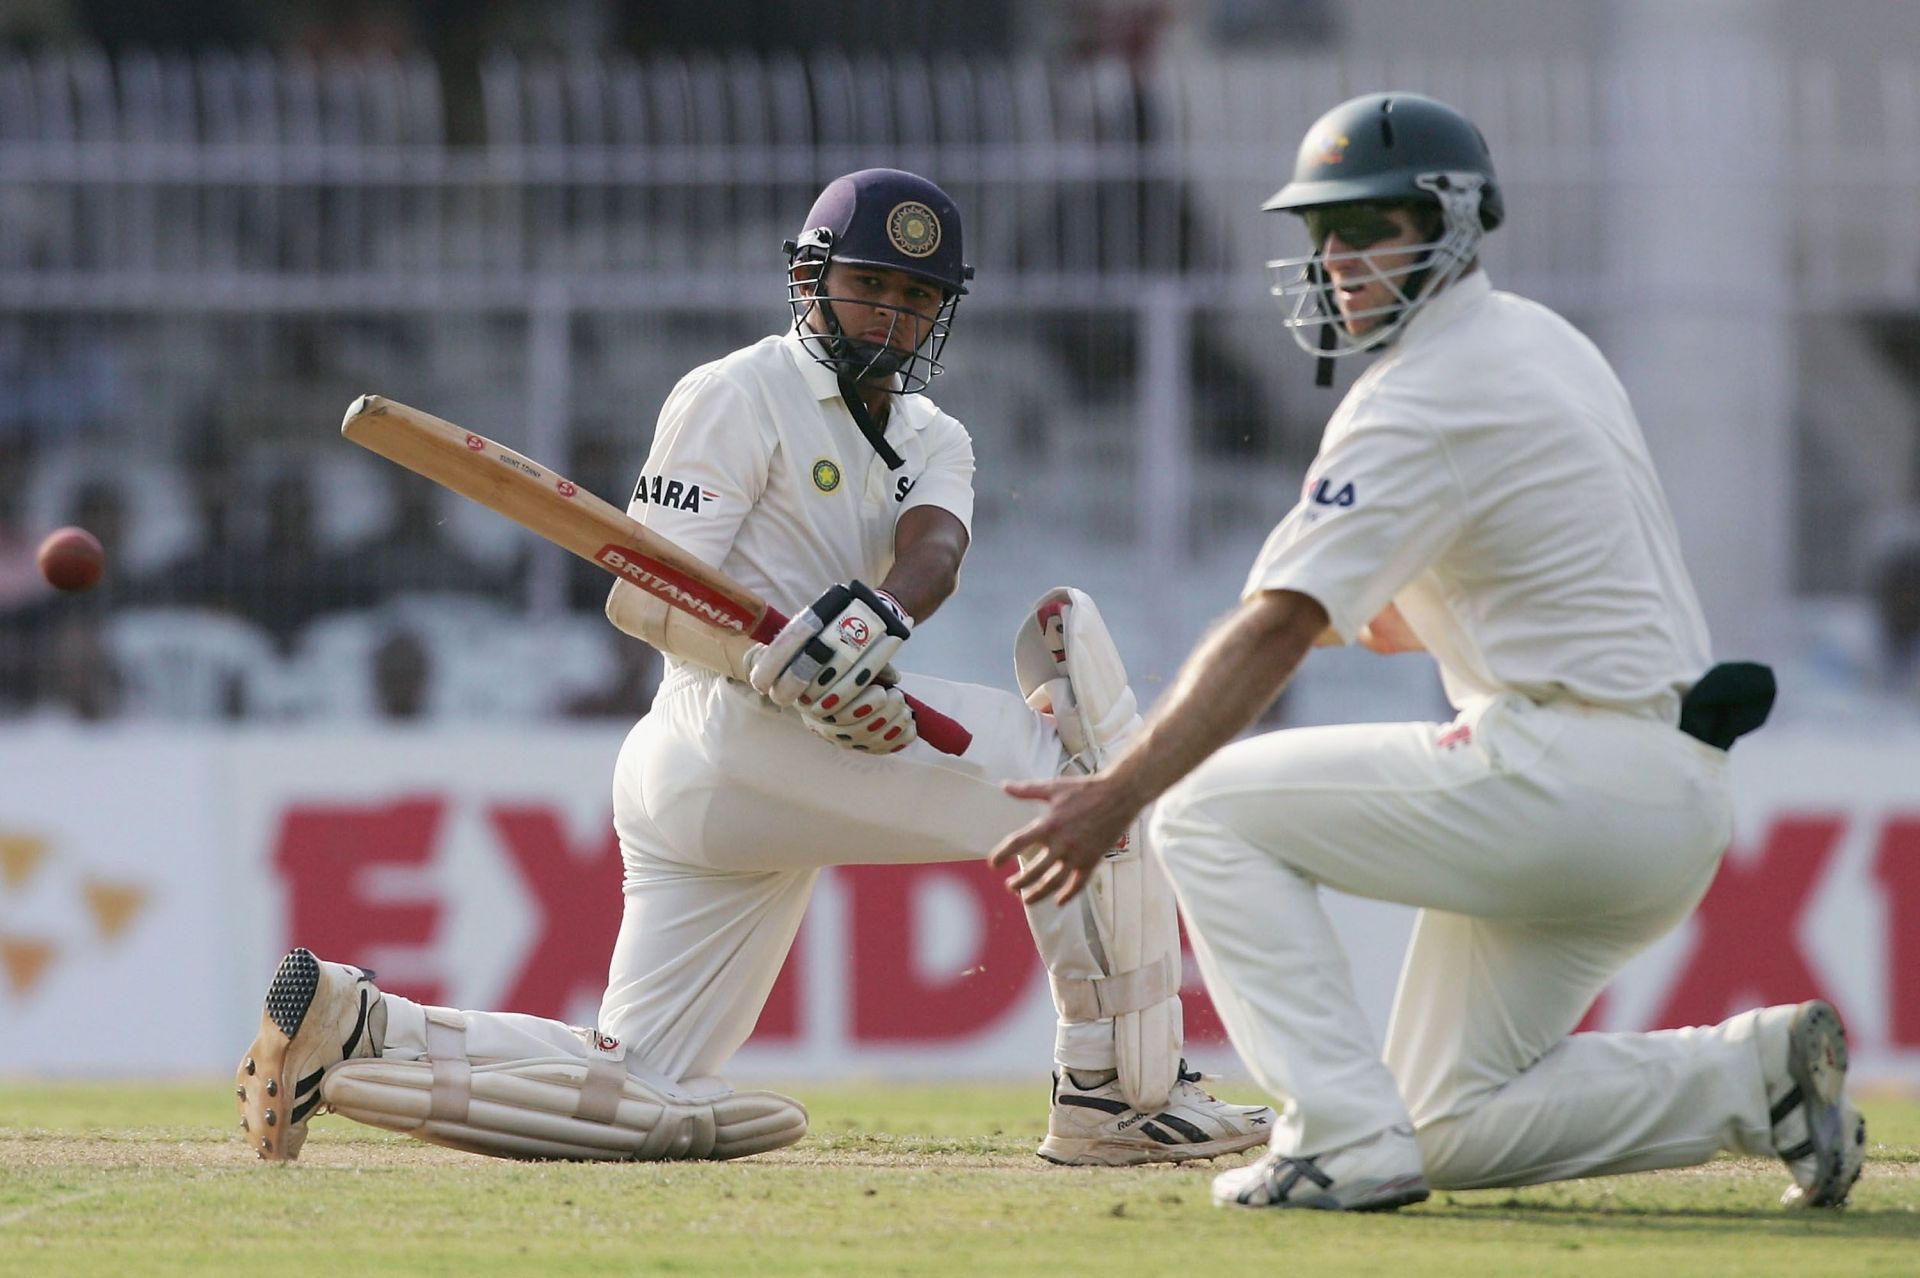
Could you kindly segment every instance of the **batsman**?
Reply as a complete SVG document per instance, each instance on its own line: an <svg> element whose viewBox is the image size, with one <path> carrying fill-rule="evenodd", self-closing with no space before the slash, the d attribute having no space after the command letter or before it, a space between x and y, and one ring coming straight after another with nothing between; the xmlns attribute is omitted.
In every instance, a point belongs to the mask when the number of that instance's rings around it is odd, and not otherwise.
<svg viewBox="0 0 1920 1278"><path fill-rule="evenodd" d="M1047 593L1020 624L1012 654L1021 694L892 672L891 661L952 592L971 535L973 454L966 428L925 398L968 283L959 211L940 186L902 170L867 169L831 181L785 248L791 328L689 372L666 399L629 514L793 616L771 642L745 647L626 581L614 586L606 610L615 626L665 653L666 671L652 707L628 735L615 766L612 806L624 864L623 913L597 1026L421 1005L378 989L371 972L296 949L281 962L235 1088L248 1141L270 1161L297 1156L312 1117L323 1110L478 1154L563 1159L727 1159L779 1149L806 1134L806 1108L785 1095L732 1089L720 1073L752 1030L792 943L820 868L837 864L976 860L1041 809L1001 789L1015 777L1095 774L1141 724L1120 657L1091 599L1071 588ZM1027 909L1058 1011L1052 1103L1040 1156L1061 1164L1116 1165L1209 1158L1266 1142L1272 1111L1217 1101L1183 1061L1176 906L1134 820L1110 840L1084 897ZM918 742L908 691L970 728L973 743L957 758Z"/></svg>

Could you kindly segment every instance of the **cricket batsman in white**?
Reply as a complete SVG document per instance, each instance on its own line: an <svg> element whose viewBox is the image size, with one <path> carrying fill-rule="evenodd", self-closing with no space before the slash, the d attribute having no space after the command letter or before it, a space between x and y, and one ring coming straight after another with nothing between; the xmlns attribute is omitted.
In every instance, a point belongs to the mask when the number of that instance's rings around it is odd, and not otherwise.
<svg viewBox="0 0 1920 1278"><path fill-rule="evenodd" d="M270 1161L297 1155L311 1117L322 1109L450 1146L496 1156L577 1159L726 1159L781 1148L805 1135L805 1107L775 1092L734 1090L718 1075L753 1028L792 942L821 866L977 859L1041 809L1000 789L1010 778L1094 772L1140 727L1135 700L1115 647L1090 598L1070 588L1048 592L1019 627L1013 656L1021 694L891 673L890 660L951 593L971 534L973 453L967 431L925 398L968 280L958 208L935 183L903 171L868 168L829 183L786 248L791 328L690 372L668 397L629 511L635 518L794 616L774 641L740 652L711 629L624 581L609 596L612 623L666 653L666 673L651 710L629 734L615 767L612 804L624 862L624 914L596 1027L578 1028L530 1016L424 1006L379 990L370 971L294 949L272 979L258 1036L241 1062L235 1088L247 1139ZM1028 909L1058 1011L1052 1105L1041 1156L1057 1163L1111 1165L1208 1158L1265 1143L1274 1117L1267 1107L1226 1105L1203 1090L1183 1059L1175 901L1133 821L1111 839L1085 898ZM903 688L960 720L974 740L958 759L920 744Z"/></svg>
<svg viewBox="0 0 1920 1278"><path fill-rule="evenodd" d="M1300 498L1260 550L1236 610L1196 650L1144 728L1095 775L1007 787L1050 811L995 849L1027 900L1075 898L1115 837L1155 799L1151 843L1176 887L1202 969L1239 1055L1284 1108L1266 1155L1214 1179L1215 1203L1256 1208L1389 1209L1426 1199L1431 1188L1496 1187L1698 1164L1724 1151L1781 1157L1790 1170L1789 1205L1840 1205L1864 1164L1865 1122L1843 1092L1848 1050L1835 1009L1820 1001L1748 1011L1716 1026L1646 1033L1572 1033L1595 997L1630 958L1686 918L1706 891L1732 834L1727 748L1767 716L1772 674L1750 663L1712 666L1706 629L1640 429L1620 383L1594 346L1552 311L1490 286L1478 251L1505 211L1484 139L1458 111L1420 95L1383 92L1346 101L1312 126L1290 181L1265 206L1303 219L1310 252L1270 264L1300 344L1324 359L1375 354L1330 421ZM1283 730L1228 744L1271 702L1316 641L1357 641L1376 651L1429 650L1460 716L1451 722ZM1419 907L1382 1053L1359 1009L1347 963L1318 898L1322 888Z"/></svg>

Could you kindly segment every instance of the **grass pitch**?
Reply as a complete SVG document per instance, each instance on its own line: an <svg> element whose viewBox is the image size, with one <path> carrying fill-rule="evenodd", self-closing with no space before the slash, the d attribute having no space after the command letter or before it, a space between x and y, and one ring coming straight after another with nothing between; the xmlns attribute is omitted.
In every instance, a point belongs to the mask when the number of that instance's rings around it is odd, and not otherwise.
<svg viewBox="0 0 1920 1278"><path fill-rule="evenodd" d="M714 1274L1068 1275L1293 1273L1303 1275L1655 1275L1661 1278L1920 1274L1920 1100L1867 1096L1871 1156L1850 1207L1837 1213L1786 1213L1774 1205L1786 1177L1777 1161L1721 1159L1701 1169L1576 1182L1519 1191L1445 1192L1397 1214L1366 1216L1214 1210L1206 1195L1215 1164L1103 1171L1049 1167L1032 1154L1044 1126L1044 1086L796 1087L812 1113L812 1134L790 1150L730 1164L515 1164L453 1153L332 1118L319 1119L297 1164L261 1166L238 1138L228 1084L212 1079L204 1085L0 1084L0 1275L175 1275L297 1278L301 1275Z"/></svg>

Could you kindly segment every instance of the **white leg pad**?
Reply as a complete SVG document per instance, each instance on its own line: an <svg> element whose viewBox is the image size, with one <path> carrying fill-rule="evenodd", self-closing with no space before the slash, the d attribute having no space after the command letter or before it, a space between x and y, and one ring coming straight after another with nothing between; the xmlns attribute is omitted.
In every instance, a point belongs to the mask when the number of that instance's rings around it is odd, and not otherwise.
<svg viewBox="0 0 1920 1278"><path fill-rule="evenodd" d="M1066 1020L1113 1019L1117 1066L1123 1095L1134 1108L1154 1112L1165 1105L1176 1082L1183 1041L1177 913L1172 890L1145 848L1145 813L1091 876L1088 889L1106 975L1096 979L1052 978L1055 1005ZM1015 675L1029 704L1050 714L1070 759L1066 770L1096 772L1140 728L1141 718L1116 645L1091 598L1077 589L1056 587L1038 600L1015 640Z"/></svg>
<svg viewBox="0 0 1920 1278"><path fill-rule="evenodd" d="M341 1116L468 1152L508 1158L653 1161L738 1158L784 1147L804 1137L809 1116L799 1102L772 1092L734 1092L716 1079L675 1085L631 1066L621 1057L603 1052L483 1064L470 1063L461 1050L465 1033L429 1017L430 1060L402 1061L378 1058L345 1062L327 1072L320 1089L327 1108Z"/></svg>

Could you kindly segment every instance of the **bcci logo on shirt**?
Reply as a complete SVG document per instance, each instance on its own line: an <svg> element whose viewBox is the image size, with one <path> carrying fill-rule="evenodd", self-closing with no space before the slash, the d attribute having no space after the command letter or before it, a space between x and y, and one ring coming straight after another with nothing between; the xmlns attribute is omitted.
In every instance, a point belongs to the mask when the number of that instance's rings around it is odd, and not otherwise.
<svg viewBox="0 0 1920 1278"><path fill-rule="evenodd" d="M814 463L811 472L812 480L818 490L824 493L831 493L837 489L841 481L841 472L836 463L829 459L820 459Z"/></svg>
<svg viewBox="0 0 1920 1278"><path fill-rule="evenodd" d="M889 239L895 248L909 257L923 258L935 253L940 243L942 231L938 218L927 205L914 201L907 201L895 206L889 214L886 225Z"/></svg>

